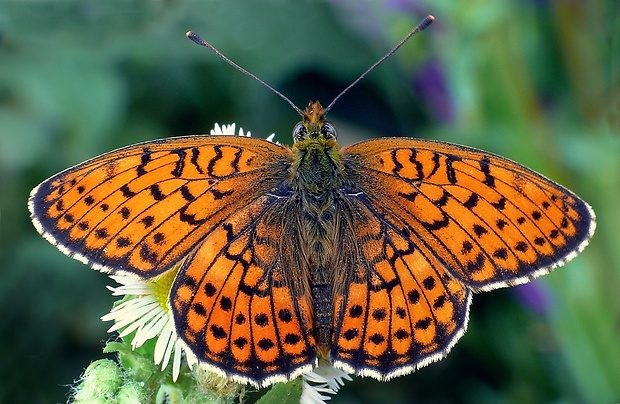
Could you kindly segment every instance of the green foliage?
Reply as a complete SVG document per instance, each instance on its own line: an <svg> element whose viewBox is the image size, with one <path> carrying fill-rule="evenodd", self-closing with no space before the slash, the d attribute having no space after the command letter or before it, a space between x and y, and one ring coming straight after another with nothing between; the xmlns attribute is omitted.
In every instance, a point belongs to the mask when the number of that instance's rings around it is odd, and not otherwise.
<svg viewBox="0 0 620 404"><path fill-rule="evenodd" d="M94 402L126 404L154 402L158 404L168 403L172 404L199 403L199 402L225 404L233 403L237 397L244 389L233 383L225 383L226 387L209 383L207 379L200 376L198 371L192 373L185 365L178 380L173 382L169 367L163 371L153 363L155 341L151 340L134 350L130 349L133 333L120 340L108 342L104 349L104 353L116 353L118 357L118 364L114 361L106 359L97 360L89 365L73 390L70 401L76 404L89 404Z"/></svg>
<svg viewBox="0 0 620 404"><path fill-rule="evenodd" d="M302 391L302 382L300 378L298 378L288 383L279 383L270 388L268 392L263 395L257 402L257 404L268 404L272 403L291 404L296 404L300 402Z"/></svg>

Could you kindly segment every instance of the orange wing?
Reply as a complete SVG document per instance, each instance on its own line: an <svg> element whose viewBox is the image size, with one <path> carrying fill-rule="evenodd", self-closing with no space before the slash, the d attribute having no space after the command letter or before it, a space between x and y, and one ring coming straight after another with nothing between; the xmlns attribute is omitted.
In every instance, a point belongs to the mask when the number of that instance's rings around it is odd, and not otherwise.
<svg viewBox="0 0 620 404"><path fill-rule="evenodd" d="M290 232L294 227L286 211L289 200L286 185L280 188L285 193L277 194L279 190L256 200L222 222L204 239L193 253L188 256L175 279L169 298L177 335L208 369L241 383L249 383L257 387L264 387L275 383L289 380L309 371L317 365L316 346L313 336L313 309L308 282L309 274L300 272L289 254L283 253L288 247Z"/></svg>
<svg viewBox="0 0 620 404"><path fill-rule="evenodd" d="M344 148L342 152L348 177L358 184L378 214L397 226L411 232L413 240L422 240L432 256L426 257L433 267L436 261L442 264L449 273L474 291L487 290L526 282L567 262L584 249L595 229L595 216L591 208L571 191L521 165L499 156L471 148L434 141L397 138L386 138L362 142Z"/></svg>
<svg viewBox="0 0 620 404"><path fill-rule="evenodd" d="M525 282L568 261L584 248L594 231L594 214L589 206L567 189L522 166L501 157L473 149L439 142L408 139L387 138L362 142L342 149L342 158L347 185L342 189L341 217L352 219L343 221L355 238L342 244L343 254L354 254L357 263L346 276L336 282L334 313L334 342L330 355L335 366L356 374L384 380L407 373L444 357L466 329L472 290L486 290Z"/></svg>
<svg viewBox="0 0 620 404"><path fill-rule="evenodd" d="M116 150L70 168L48 179L33 190L30 196L29 206L35 226L42 235L66 254L105 272L113 273L123 271L149 278L164 272L186 255L208 234L214 231L227 217L266 193L287 178L287 168L291 158L290 149L259 139L229 136L188 136L147 142Z"/></svg>
<svg viewBox="0 0 620 404"><path fill-rule="evenodd" d="M362 193L351 190L343 203L351 234L355 234L355 247L345 253L357 255L356 266L347 270L346 278L338 282L344 286L336 291L333 342L330 356L334 366L362 376L370 376L382 381L407 373L444 357L465 331L472 292L450 275L425 242L417 238L405 224L392 222L374 209L372 202ZM343 243L342 248L346 249L352 243Z"/></svg>

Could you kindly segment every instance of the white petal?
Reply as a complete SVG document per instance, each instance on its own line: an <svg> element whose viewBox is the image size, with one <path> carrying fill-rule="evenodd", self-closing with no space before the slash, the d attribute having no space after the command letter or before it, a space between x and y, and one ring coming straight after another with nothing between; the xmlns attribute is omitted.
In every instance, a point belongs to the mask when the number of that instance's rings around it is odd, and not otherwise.
<svg viewBox="0 0 620 404"><path fill-rule="evenodd" d="M172 328L169 322L164 327L160 335L157 340L154 352L154 363L157 365L161 363L163 359L172 335ZM164 366L162 369L166 368Z"/></svg>
<svg viewBox="0 0 620 404"><path fill-rule="evenodd" d="M132 342L132 346L135 348L142 346L146 341L160 335L164 327L169 320L167 313L164 311L163 313L159 313L157 318L156 318L148 324L147 324L137 333Z"/></svg>
<svg viewBox="0 0 620 404"><path fill-rule="evenodd" d="M222 133L220 125L217 123L215 123L213 129L211 129L210 134L212 136L219 135Z"/></svg>
<svg viewBox="0 0 620 404"><path fill-rule="evenodd" d="M233 136L235 135L235 128L236 124L234 122L233 124L225 125L222 126L222 135L226 135Z"/></svg>
<svg viewBox="0 0 620 404"><path fill-rule="evenodd" d="M184 349L185 354L187 363L189 368L191 369L198 364L198 359L194 353L187 349Z"/></svg>
<svg viewBox="0 0 620 404"><path fill-rule="evenodd" d="M152 289L152 285L139 279L128 276L118 275L111 275L110 278L121 285L116 287L108 286L107 288L113 291L115 295L145 295L153 293Z"/></svg>
<svg viewBox="0 0 620 404"><path fill-rule="evenodd" d="M172 372L173 380L175 383L177 379L180 372L182 348L180 340L176 339L174 346L174 352L173 367Z"/></svg>
<svg viewBox="0 0 620 404"><path fill-rule="evenodd" d="M120 334L121 337L130 333L140 326L143 322L143 317L150 311L159 307L159 304L148 299L144 298L137 298L126 303L135 302L131 305L127 305L116 311L113 309L110 315L114 313L114 319L117 323L107 331L111 332L126 327Z"/></svg>
<svg viewBox="0 0 620 404"><path fill-rule="evenodd" d="M161 369L164 370L167 366L170 360L171 355L175 345L172 332L170 333L167 338L168 340L162 363L162 365ZM162 338L161 335L160 338Z"/></svg>
<svg viewBox="0 0 620 404"><path fill-rule="evenodd" d="M332 399L329 395L335 395L344 383L343 379L352 380L350 376L345 372L330 365L324 362L320 362L319 366L312 371L303 375L303 388L300 403L324 403L324 401Z"/></svg>

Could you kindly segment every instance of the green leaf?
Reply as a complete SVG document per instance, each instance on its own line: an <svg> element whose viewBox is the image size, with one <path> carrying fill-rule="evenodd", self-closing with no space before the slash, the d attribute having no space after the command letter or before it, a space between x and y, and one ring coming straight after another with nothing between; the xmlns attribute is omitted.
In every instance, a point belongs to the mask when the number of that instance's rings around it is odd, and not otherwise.
<svg viewBox="0 0 620 404"><path fill-rule="evenodd" d="M299 404L302 393L302 378L298 378L286 383L277 383L262 397L257 402L257 404L281 403L282 404Z"/></svg>

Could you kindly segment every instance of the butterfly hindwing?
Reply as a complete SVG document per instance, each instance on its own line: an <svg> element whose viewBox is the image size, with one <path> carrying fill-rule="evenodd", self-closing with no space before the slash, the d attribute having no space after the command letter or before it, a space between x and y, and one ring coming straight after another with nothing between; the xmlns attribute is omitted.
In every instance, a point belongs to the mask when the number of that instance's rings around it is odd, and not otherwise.
<svg viewBox="0 0 620 404"><path fill-rule="evenodd" d="M315 367L317 360L315 343L312 332L313 310L309 290L298 285L298 280L309 277L306 273L298 273L287 259L280 254L287 227L282 223L287 219L282 214L284 198L272 194L256 200L222 222L208 235L185 261L176 278L170 294L170 305L178 336L204 365L241 383L250 383L258 387L290 379Z"/></svg>
<svg viewBox="0 0 620 404"><path fill-rule="evenodd" d="M482 151L441 142L398 138L387 138L363 142L344 148L343 154L349 166L349 175L353 178L373 178L373 181L359 181L360 186L380 213L405 223L415 238L425 240L430 250L452 275L474 290L486 290L526 282L533 277L546 273L569 260L585 247L594 230L594 214L589 206L570 191L540 175L510 160Z"/></svg>
<svg viewBox="0 0 620 404"><path fill-rule="evenodd" d="M286 176L286 164L290 159L290 149L259 139L230 136L189 136L148 142L124 148L105 154L66 170L47 180L32 191L29 204L35 226L47 238L67 254L106 272L126 271L148 278L157 275L170 268L191 250L208 233L234 211L237 204L247 203L267 192ZM256 184L252 187L240 186L248 183Z"/></svg>
<svg viewBox="0 0 620 404"><path fill-rule="evenodd" d="M407 373L443 357L465 331L471 297L471 292L447 273L442 265L423 242L414 238L407 229L400 224L391 222L377 212L366 197L358 194L349 198L346 204L347 216L352 218L351 229L358 243L356 250L360 255L357 268L353 268L341 294L335 297L334 336L331 358L334 364L350 372L383 380Z"/></svg>

